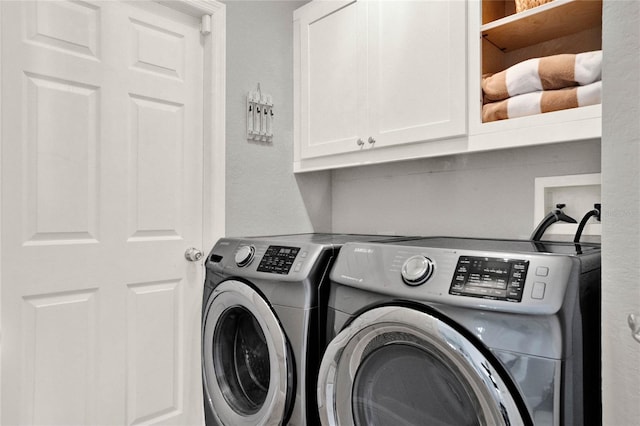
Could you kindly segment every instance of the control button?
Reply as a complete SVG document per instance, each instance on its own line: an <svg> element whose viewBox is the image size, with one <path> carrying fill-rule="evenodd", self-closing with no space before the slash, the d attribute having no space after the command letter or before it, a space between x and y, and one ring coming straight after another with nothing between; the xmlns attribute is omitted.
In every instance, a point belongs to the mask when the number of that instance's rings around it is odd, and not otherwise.
<svg viewBox="0 0 640 426"><path fill-rule="evenodd" d="M303 251L300 253L300 257L302 258L306 258L308 254L308 252L307 251Z"/></svg>
<svg viewBox="0 0 640 426"><path fill-rule="evenodd" d="M521 288L521 286L522 282L519 280L513 280L509 285L510 288L517 289Z"/></svg>
<svg viewBox="0 0 640 426"><path fill-rule="evenodd" d="M548 267L540 266L536 268L536 275L539 276L544 277L548 276L549 269Z"/></svg>
<svg viewBox="0 0 640 426"><path fill-rule="evenodd" d="M533 284L531 297L534 299L543 299L545 291L546 283L542 282L534 282Z"/></svg>
<svg viewBox="0 0 640 426"><path fill-rule="evenodd" d="M240 267L244 267L250 264L254 258L255 250L254 246L243 246L235 253L235 261L236 265Z"/></svg>
<svg viewBox="0 0 640 426"><path fill-rule="evenodd" d="M451 290L460 291L464 290L465 289L464 284L456 283L451 288Z"/></svg>
<svg viewBox="0 0 640 426"><path fill-rule="evenodd" d="M506 296L507 292L502 290L494 289L489 290L489 292L490 295L498 297L503 298Z"/></svg>
<svg viewBox="0 0 640 426"><path fill-rule="evenodd" d="M302 262L301 261L297 263L294 268L294 272L298 272L300 271L302 266Z"/></svg>
<svg viewBox="0 0 640 426"><path fill-rule="evenodd" d="M521 296L521 290L519 289L510 289L507 291L507 295L508 297L517 298L519 299Z"/></svg>
<svg viewBox="0 0 640 426"><path fill-rule="evenodd" d="M433 261L425 256L419 255L411 257L405 261L402 267L401 275L404 282L409 285L415 286L425 283L432 275L435 268Z"/></svg>

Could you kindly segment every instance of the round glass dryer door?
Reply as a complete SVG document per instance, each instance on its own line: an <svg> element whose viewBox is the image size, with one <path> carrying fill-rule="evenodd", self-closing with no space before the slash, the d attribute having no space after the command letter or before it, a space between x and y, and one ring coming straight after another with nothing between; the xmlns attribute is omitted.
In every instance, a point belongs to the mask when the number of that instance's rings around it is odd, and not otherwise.
<svg viewBox="0 0 640 426"><path fill-rule="evenodd" d="M377 426L384 425L414 425L419 424L449 426L478 425L526 425L533 424L521 398L502 378L503 373L494 367L495 360L489 361L477 347L464 336L444 322L429 314L405 307L385 306L367 311L354 320L329 344L321 364L318 386L318 402L322 424L357 425Z"/></svg>
<svg viewBox="0 0 640 426"><path fill-rule="evenodd" d="M291 352L284 333L276 316L266 301L250 286L239 281L231 280L219 284L211 294L203 315L203 376L206 399L221 424L238 425L279 424L285 422L293 391Z"/></svg>

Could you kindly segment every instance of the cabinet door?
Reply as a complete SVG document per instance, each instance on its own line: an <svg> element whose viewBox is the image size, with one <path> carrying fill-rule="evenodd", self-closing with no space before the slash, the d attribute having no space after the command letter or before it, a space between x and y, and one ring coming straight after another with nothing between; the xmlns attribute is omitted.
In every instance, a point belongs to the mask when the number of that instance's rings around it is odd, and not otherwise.
<svg viewBox="0 0 640 426"><path fill-rule="evenodd" d="M300 154L302 158L308 158L350 151L361 148L357 143L359 137L366 132L364 128L366 117L366 78L364 64L366 60L365 37L366 14L360 10L367 5L361 1L321 1L308 4L304 9L298 11L300 38L295 47L300 49L300 136Z"/></svg>
<svg viewBox="0 0 640 426"><path fill-rule="evenodd" d="M368 1L368 40L369 106L367 139L372 136L375 140L374 147L446 138L466 134L466 2L453 0L449 1L376 1Z"/></svg>

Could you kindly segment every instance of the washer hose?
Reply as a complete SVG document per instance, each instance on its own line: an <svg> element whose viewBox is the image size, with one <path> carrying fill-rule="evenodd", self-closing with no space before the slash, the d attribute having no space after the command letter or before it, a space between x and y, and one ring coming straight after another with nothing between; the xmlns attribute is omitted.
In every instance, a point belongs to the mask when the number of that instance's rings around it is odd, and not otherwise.
<svg viewBox="0 0 640 426"><path fill-rule="evenodd" d="M595 204L594 209L586 213L580 222L576 231L574 238L574 243L579 243L582 233L587 222L591 217L595 217L599 222L601 219L601 204Z"/></svg>
<svg viewBox="0 0 640 426"><path fill-rule="evenodd" d="M562 212L562 208L564 208L566 204L557 204L555 210L553 210L546 215L538 225L532 234L529 240L535 241L539 241L546 230L549 226L556 222L560 221L570 223L577 223L576 220Z"/></svg>

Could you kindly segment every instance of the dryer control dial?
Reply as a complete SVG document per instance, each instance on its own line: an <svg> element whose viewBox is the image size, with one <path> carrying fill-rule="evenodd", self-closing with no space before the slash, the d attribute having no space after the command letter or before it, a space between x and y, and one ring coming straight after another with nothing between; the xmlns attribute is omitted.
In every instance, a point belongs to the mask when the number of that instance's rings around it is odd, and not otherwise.
<svg viewBox="0 0 640 426"><path fill-rule="evenodd" d="M404 262L401 271L402 278L405 283L412 286L417 286L422 284L428 280L432 276L435 269L435 263L430 259L421 255L417 255L411 257Z"/></svg>
<svg viewBox="0 0 640 426"><path fill-rule="evenodd" d="M255 248L250 245L246 245L240 247L236 253L234 258L235 262L238 267L245 267L251 263L254 257L255 252Z"/></svg>

